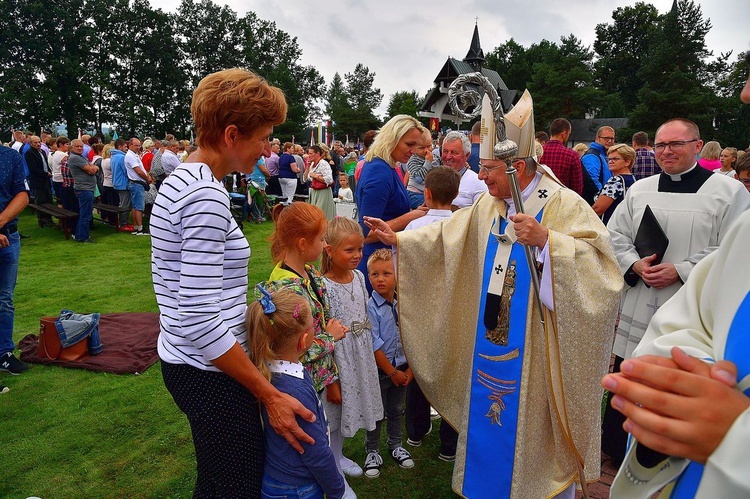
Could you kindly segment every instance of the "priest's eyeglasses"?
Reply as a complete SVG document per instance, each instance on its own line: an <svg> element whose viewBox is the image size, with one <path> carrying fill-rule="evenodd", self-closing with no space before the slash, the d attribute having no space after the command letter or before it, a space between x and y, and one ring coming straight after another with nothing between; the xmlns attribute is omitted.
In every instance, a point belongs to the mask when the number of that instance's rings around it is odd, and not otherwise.
<svg viewBox="0 0 750 499"><path fill-rule="evenodd" d="M684 149L688 143L696 142L700 139L691 139L693 140L681 141L674 141L654 144L654 150L657 152L663 152L668 146L672 151L676 151Z"/></svg>
<svg viewBox="0 0 750 499"><path fill-rule="evenodd" d="M487 167L480 163L479 167L479 171L480 173L484 172L485 175L489 177L490 173L498 169L503 168L507 169L507 167L513 162L506 162L506 164L492 167Z"/></svg>

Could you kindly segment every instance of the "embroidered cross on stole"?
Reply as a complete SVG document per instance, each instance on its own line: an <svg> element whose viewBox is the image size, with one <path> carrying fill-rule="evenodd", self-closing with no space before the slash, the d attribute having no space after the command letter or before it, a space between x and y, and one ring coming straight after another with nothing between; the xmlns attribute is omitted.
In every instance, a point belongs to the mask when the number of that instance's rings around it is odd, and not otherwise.
<svg viewBox="0 0 750 499"><path fill-rule="evenodd" d="M521 393L524 387L520 386L528 317L531 286L530 275L522 244L517 243L513 223L499 216L488 235L483 272L483 292L476 326L467 432L459 436L466 449L462 494L466 497L510 497ZM543 207L560 186L544 175L536 191L525 202L525 212L541 221Z"/></svg>

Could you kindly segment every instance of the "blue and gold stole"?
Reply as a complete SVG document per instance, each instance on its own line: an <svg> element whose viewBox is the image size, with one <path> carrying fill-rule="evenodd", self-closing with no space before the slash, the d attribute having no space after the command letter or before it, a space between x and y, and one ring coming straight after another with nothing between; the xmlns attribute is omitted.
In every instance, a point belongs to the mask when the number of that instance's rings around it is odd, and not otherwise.
<svg viewBox="0 0 750 499"><path fill-rule="evenodd" d="M738 372L738 380L742 380L750 374L750 358L747 354L750 350L750 335L746 329L750 323L750 293L748 293L742 302L736 313L729 330L723 358L736 364ZM669 498L679 499L695 497L704 472L704 465L695 462L691 462L677 480ZM742 391L745 395L750 396L750 386Z"/></svg>
<svg viewBox="0 0 750 499"><path fill-rule="evenodd" d="M466 497L489 498L510 496L514 463L522 372L529 305L531 278L523 245L517 242L511 223L502 218L494 220L487 242L483 271L482 294L475 336L466 442L465 468L462 493ZM544 175L535 192L525 202L526 213L541 221L544 205L559 186Z"/></svg>

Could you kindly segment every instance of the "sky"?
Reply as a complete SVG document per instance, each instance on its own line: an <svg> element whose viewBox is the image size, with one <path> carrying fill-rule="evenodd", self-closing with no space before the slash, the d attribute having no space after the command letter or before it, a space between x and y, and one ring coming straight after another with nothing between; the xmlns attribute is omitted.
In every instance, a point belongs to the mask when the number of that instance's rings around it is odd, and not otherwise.
<svg viewBox="0 0 750 499"><path fill-rule="evenodd" d="M326 0L314 2L295 0L213 0L216 4L227 5L241 16L252 10L262 19L276 22L277 27L296 37L302 51L301 64L315 66L329 85L336 71L342 75L352 72L357 63L362 63L375 73L375 85L383 93L383 101L376 114L385 115L390 96L397 91L416 91L422 96L432 87L434 78L449 56L462 60L468 51L475 23L478 22L481 44L485 54L511 38L526 48L545 39L556 42L571 33L593 50L596 24L612 22L612 12L619 7L635 5L636 1L570 0L560 2L533 0ZM750 49L750 36L747 31L750 14L746 0L695 0L700 4L704 19L709 18L713 26L706 38L706 46L716 55L732 50L734 54ZM152 0L152 6L172 13L177 10L180 0ZM661 14L672 7L672 0L650 0Z"/></svg>

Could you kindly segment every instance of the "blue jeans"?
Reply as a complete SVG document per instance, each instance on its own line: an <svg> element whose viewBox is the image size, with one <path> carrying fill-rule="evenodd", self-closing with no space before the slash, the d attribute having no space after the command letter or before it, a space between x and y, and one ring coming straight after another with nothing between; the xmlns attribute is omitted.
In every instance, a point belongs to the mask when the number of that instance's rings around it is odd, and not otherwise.
<svg viewBox="0 0 750 499"><path fill-rule="evenodd" d="M15 348L12 338L14 323L14 313L13 296L17 278L18 265L20 252L20 236L18 232L7 235L10 246L0 248L0 355L13 351Z"/></svg>
<svg viewBox="0 0 750 499"><path fill-rule="evenodd" d="M76 241L81 242L89 239L89 229L93 214L93 209L94 191L89 191L73 190L78 200L79 208L79 213L76 231Z"/></svg>
<svg viewBox="0 0 750 499"><path fill-rule="evenodd" d="M261 496L262 499L323 499L323 491L319 484L315 482L303 485L291 485L280 482L264 474L262 485Z"/></svg>
<svg viewBox="0 0 750 499"><path fill-rule="evenodd" d="M377 422L375 429L366 432L365 444L366 452L379 452L380 446L380 438L382 425L384 420L386 421L387 443L389 452L402 445L402 419L404 411L404 405L406 393L406 386L398 386L393 383L390 378L384 377L380 381L380 386L382 401L384 409L384 418ZM404 366L400 366L400 370L404 370Z"/></svg>
<svg viewBox="0 0 750 499"><path fill-rule="evenodd" d="M100 340L98 327L100 317L100 313L86 314L76 314L69 310L62 310L60 316L55 321L55 325L59 334L62 346L66 348L86 339L89 355L95 355L101 353L103 346Z"/></svg>

